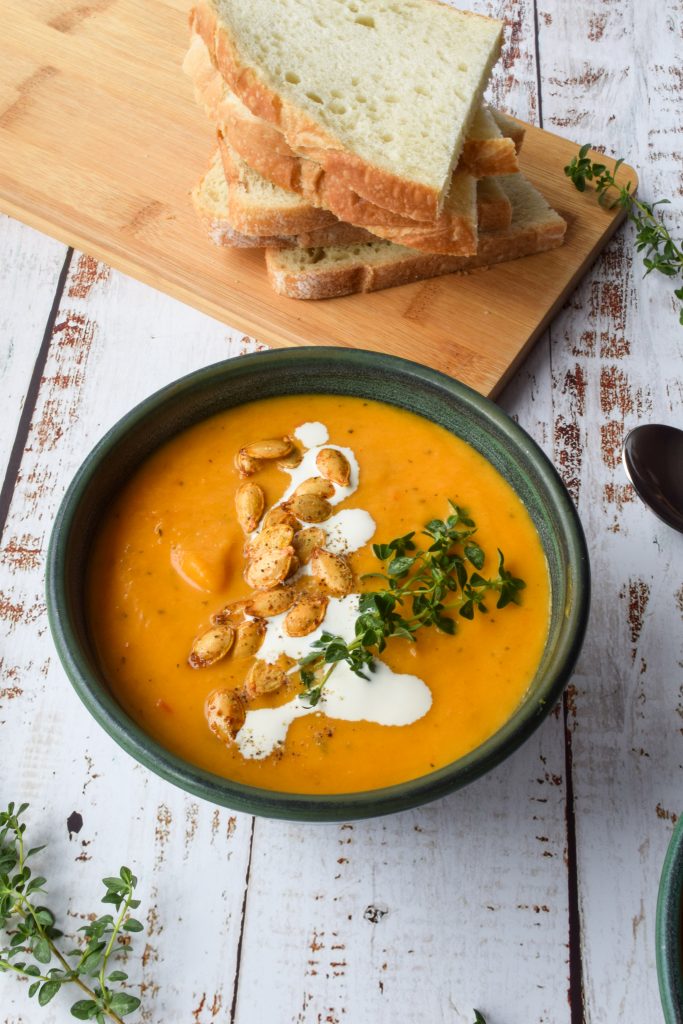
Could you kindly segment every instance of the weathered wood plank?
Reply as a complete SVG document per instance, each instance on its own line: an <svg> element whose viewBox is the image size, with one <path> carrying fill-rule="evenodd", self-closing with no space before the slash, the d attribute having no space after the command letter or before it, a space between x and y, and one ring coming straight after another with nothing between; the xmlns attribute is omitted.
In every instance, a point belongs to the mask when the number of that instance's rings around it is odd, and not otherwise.
<svg viewBox="0 0 683 1024"><path fill-rule="evenodd" d="M0 216L0 296L0 382L3 404L2 430L0 434L0 477L4 474L14 440L30 380L66 252L66 247L7 217Z"/></svg>
<svg viewBox="0 0 683 1024"><path fill-rule="evenodd" d="M556 719L552 719L507 765L465 791L430 806L381 820L320 827L257 821L246 917L237 1012L238 1024L274 1019L299 1022L387 1020L408 1024L418 1020L472 1024L474 1007L480 1008L491 1022L556 1024L569 1018L566 994L566 875L564 867L564 799Z"/></svg>
<svg viewBox="0 0 683 1024"><path fill-rule="evenodd" d="M76 699L54 654L47 627L43 595L44 562L49 531L59 500L84 454L119 416L150 392L191 369L253 347L249 341L197 313L91 261L76 258L54 328L51 346L0 553L0 627L3 635L0 674L0 748L2 752L2 798L31 802L31 831L37 842L50 841L45 873L50 879L50 902L63 911L67 930L80 926L83 914L97 908L100 878L126 862L141 877L142 913L148 928L143 960L136 958L130 974L142 985L146 1010L140 1019L151 1022L167 1019L213 1021L230 1006L252 821L195 801L157 779L126 756L97 727ZM4 975L0 979L1 1019L23 1024L35 1020L36 1004L27 1002L26 987ZM46 1023L70 1020L67 1002L63 998L43 1016ZM83 821L79 831L68 834L67 820L74 810ZM18 550L16 537L31 536L31 546Z"/></svg>
<svg viewBox="0 0 683 1024"><path fill-rule="evenodd" d="M620 466L620 446L628 429L644 421L682 422L681 371L683 335L674 312L671 283L653 276L643 281L639 258L633 252L633 229L629 228L614 241L552 327L553 445L555 460L579 505L591 549L596 591L589 635L572 690L572 739L586 1020L591 1024L624 1020L658 1020L661 1016L654 962L654 920L658 879L672 823L681 808L681 644L680 611L682 538L655 520L636 500ZM586 0L572 5L544 0L538 11L545 125L605 146L608 153L625 156L641 174L641 195L650 200L668 195L674 202L664 213L678 237L683 233L680 142L683 126L682 4L671 0L654 7Z"/></svg>

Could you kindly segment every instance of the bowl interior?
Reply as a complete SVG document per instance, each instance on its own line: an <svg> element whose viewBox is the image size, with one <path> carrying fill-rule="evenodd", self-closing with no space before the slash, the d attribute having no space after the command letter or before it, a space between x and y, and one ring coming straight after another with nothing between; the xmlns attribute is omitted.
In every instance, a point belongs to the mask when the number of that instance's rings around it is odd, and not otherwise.
<svg viewBox="0 0 683 1024"><path fill-rule="evenodd" d="M683 816L677 823L668 848L660 883L657 910L656 934L657 948L657 964L660 992L665 1016L666 1024L683 1024Z"/></svg>
<svg viewBox="0 0 683 1024"><path fill-rule="evenodd" d="M503 759L529 735L554 705L571 671L582 642L589 607L589 570L584 538L576 513L553 467L531 439L494 404L447 376L401 359L353 350L299 349L248 356L207 367L154 394L121 420L101 441L82 465L63 501L55 523L48 558L47 592L50 623L60 658L82 701L113 738L137 759L179 786L222 805L272 816L321 820L337 820L386 813L439 797L481 775ZM83 582L92 538L111 497L151 452L182 430L222 410L260 398L309 393L342 394L369 398L403 407L441 425L476 448L512 486L526 506L539 533L548 562L552 595L551 622L543 657L530 688L515 714L497 733L469 755L425 777L382 790L336 796L279 794L234 783L192 766L167 752L142 732L112 698L93 654L85 620Z"/></svg>

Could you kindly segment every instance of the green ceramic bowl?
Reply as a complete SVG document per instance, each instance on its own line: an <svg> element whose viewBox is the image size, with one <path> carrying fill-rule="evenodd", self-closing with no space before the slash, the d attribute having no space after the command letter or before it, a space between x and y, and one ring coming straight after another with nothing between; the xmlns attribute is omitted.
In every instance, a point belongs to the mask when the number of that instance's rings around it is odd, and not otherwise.
<svg viewBox="0 0 683 1024"><path fill-rule="evenodd" d="M589 566L584 537L576 512L554 468L528 435L492 402L448 377L414 363L368 352L325 348L306 348L265 353L237 358L202 369L157 392L130 412L103 438L81 466L64 499L55 522L48 556L47 595L50 626L64 668L83 703L112 738L138 761L177 786L217 804L272 817L320 821L367 817L397 811L443 796L484 774L513 752L545 718L558 699L580 651L589 609ZM530 512L542 540L552 580L552 607L549 634L542 660L529 691L511 719L479 748L440 770L401 785L365 792L330 796L280 793L242 785L206 772L174 756L146 735L124 712L110 692L95 659L86 626L83 580L93 533L112 496L151 452L182 430L215 413L251 400L272 396L313 393L343 394L375 399L411 410L440 424L472 445L509 481Z"/></svg>
<svg viewBox="0 0 683 1024"><path fill-rule="evenodd" d="M666 1024L683 1024L683 816L676 825L669 845L660 881L657 909L656 930L656 949L659 984Z"/></svg>

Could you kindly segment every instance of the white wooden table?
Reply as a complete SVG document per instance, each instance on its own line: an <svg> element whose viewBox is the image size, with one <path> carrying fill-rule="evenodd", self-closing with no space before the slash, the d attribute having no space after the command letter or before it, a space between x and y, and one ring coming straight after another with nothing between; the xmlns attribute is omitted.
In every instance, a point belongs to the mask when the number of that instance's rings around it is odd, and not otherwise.
<svg viewBox="0 0 683 1024"><path fill-rule="evenodd" d="M386 819L318 827L258 820L211 807L174 789L126 757L90 719L67 683L48 634L43 593L44 559L53 516L70 478L89 448L133 404L182 373L259 347L256 342L15 222L0 220L0 366L2 371L0 613L0 801L29 800L33 839L50 844L42 862L50 879L50 901L72 932L100 898L100 877L128 863L140 877L146 933L131 972L146 1009L129 1020L159 1024L377 1024L471 1024L478 1006L491 1024L651 1024L661 1019L655 968L654 915L659 873L673 822L683 806L683 537L661 524L635 500L618 460L627 429L646 420L683 424L683 339L669 282L643 277L629 226L619 233L500 400L554 460L580 509L593 561L594 599L587 642L565 699L528 743L496 772L439 803ZM625 157L640 170L642 196L674 200L665 213L677 237L683 233L683 4L678 0L634 4L627 0L483 0L470 6L507 19L507 47L492 90L496 103L522 117ZM71 1019L65 994L40 1011L20 981L0 976L0 1024L63 1024ZM66 827L73 811L83 818L77 834Z"/></svg>

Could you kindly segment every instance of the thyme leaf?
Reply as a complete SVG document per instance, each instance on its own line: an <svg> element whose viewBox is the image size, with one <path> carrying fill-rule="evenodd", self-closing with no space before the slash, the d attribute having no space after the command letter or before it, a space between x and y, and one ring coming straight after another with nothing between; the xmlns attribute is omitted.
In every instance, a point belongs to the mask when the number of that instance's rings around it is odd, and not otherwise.
<svg viewBox="0 0 683 1024"><path fill-rule="evenodd" d="M373 544L373 552L380 562L385 563L384 571L368 574L362 578L383 580L383 587L360 594L358 616L355 623L353 640L348 642L342 637L325 632L311 646L311 651L297 663L303 698L311 708L319 704L326 684L338 663L345 662L356 675L367 680L375 666L375 656L383 652L389 640L397 638L414 643L419 629L431 627L449 635L456 634L457 616L467 620L488 612L487 595L497 595L496 606L500 610L512 603L519 604L526 583L506 569L503 553L498 549L498 573L489 579L481 575L486 559L485 552L473 538L478 527L465 510L449 501L449 514L444 520L432 519L421 533L428 540L423 548L418 546L414 531L385 543Z"/></svg>
<svg viewBox="0 0 683 1024"><path fill-rule="evenodd" d="M120 969L110 970L111 962L126 956L129 950L129 935L143 930L143 925L129 914L140 905L133 895L138 881L128 867L122 867L118 876L104 878L105 892L102 902L114 907L114 913L97 917L81 929L83 940L77 947L65 952L56 942L63 934L56 928L54 913L37 901L45 891L46 879L33 873L27 862L45 847L25 848L26 824L21 820L29 805L9 803L6 811L0 813L0 933L5 932L7 944L2 947L0 935L0 972L13 973L29 980L28 997L37 997L39 1005L46 1006L66 984L75 984L87 998L80 999L71 1006L71 1015L80 1020L96 1020L98 1024L106 1024L107 1019L118 1024L123 1024L123 1017L135 1011L142 1003L138 997L112 987L112 983L126 981L128 976Z"/></svg>
<svg viewBox="0 0 683 1024"><path fill-rule="evenodd" d="M628 218L636 227L636 251L642 255L645 268L645 276L655 271L669 278L683 278L683 242L675 242L656 207L671 203L667 198L650 203L636 199L631 181L623 185L616 184L616 175L624 160L616 160L613 173L609 171L604 163L594 162L588 156L592 144L585 144L564 170L578 191L585 192L587 182L594 182L599 204L609 209L618 206L625 210ZM674 289L674 296L681 304L678 321L683 325L683 285Z"/></svg>

